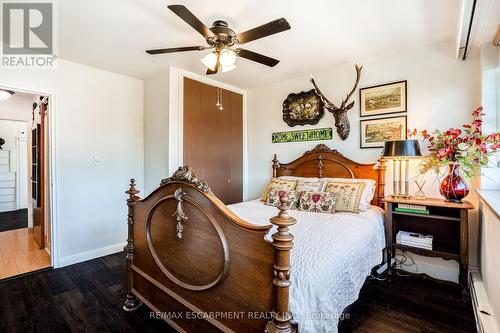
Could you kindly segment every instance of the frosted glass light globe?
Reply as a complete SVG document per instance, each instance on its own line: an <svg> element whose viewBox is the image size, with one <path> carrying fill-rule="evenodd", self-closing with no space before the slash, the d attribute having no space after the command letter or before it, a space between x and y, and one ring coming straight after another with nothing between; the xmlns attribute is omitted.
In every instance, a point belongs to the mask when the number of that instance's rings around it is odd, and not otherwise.
<svg viewBox="0 0 500 333"><path fill-rule="evenodd" d="M235 51L234 51L230 49L223 49L220 54L220 62L222 66L228 66L228 67L232 65L236 62L236 56L237 58Z"/></svg>
<svg viewBox="0 0 500 333"><path fill-rule="evenodd" d="M205 57L201 59L201 62L208 68L213 71L215 69L217 61L217 54L214 52L209 52Z"/></svg>

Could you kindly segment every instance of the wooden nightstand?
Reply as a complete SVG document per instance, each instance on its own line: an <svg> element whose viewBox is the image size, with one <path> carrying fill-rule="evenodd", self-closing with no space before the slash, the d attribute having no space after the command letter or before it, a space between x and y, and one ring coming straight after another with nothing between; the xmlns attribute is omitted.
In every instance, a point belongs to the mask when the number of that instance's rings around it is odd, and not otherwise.
<svg viewBox="0 0 500 333"><path fill-rule="evenodd" d="M419 199L409 199L393 197L384 198L387 217L387 262L391 263L397 249L404 251L408 251L419 255L442 258L446 260L455 260L460 264L459 279L459 283L462 288L463 292L467 292L468 256L468 210L475 208L470 202L466 201L459 203L448 202L442 199L435 198ZM401 230L426 234L433 235L433 249L430 250L396 244L396 233ZM394 211L398 204L406 204L426 206L429 211L429 215ZM388 271L389 278L394 268L392 264Z"/></svg>

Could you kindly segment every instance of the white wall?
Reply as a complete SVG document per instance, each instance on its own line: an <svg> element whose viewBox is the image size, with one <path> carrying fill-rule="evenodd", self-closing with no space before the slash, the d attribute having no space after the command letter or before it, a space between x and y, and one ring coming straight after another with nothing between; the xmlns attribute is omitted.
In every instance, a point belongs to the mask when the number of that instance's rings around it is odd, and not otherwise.
<svg viewBox="0 0 500 333"><path fill-rule="evenodd" d="M480 101L480 84L478 56L472 53L466 62L454 60L453 43L451 42L395 53L391 53L369 59L357 59L357 63L364 65L359 88L402 80L408 80L408 128L445 129L452 127L458 127L471 120L471 114ZM308 81L307 76L248 91L249 108L248 112L249 162L249 198L257 198L271 176L271 159L276 152L280 161L287 163L301 155L304 151L312 148L320 142L292 143L271 144L271 133L281 131L326 127L334 127L334 140L322 142L344 154L348 158L365 163L373 163L380 157L381 149L360 149L359 91L354 94L355 106L348 113L351 126L350 135L346 141L341 141L335 131L333 116L328 112L316 126L297 126L291 129L282 119L282 104L289 93L309 90L313 87ZM346 59L346 63L318 73L313 73L316 82L328 98L338 104L351 88L354 82L355 73L352 63ZM439 197L438 184L435 176L429 175L425 188L426 195ZM471 215L471 262L475 263L476 218ZM389 181L392 171L389 164L387 176ZM391 194L390 184L388 180L386 193ZM416 189L412 186L409 192L414 193Z"/></svg>
<svg viewBox="0 0 500 333"><path fill-rule="evenodd" d="M17 142L17 138L20 130L25 130L26 126L26 123L15 121L2 119L2 112L0 107L0 138L3 138L5 140L5 144L2 147L3 150L17 150L18 146Z"/></svg>
<svg viewBox="0 0 500 333"><path fill-rule="evenodd" d="M360 59L356 61L364 66L359 87L363 87L401 80L408 80L408 128L446 129L455 126L460 126L470 120L472 112L479 102L478 57L473 55L465 62L453 60L453 43L446 43L399 53L395 53L371 59ZM358 162L373 163L379 158L382 149L360 149L359 102L359 91L354 92L355 107L348 112L351 128L349 139L342 142L335 132L333 116L328 111L317 125L296 126L291 129L282 119L282 103L290 92L306 91L312 88L307 76L249 91L249 170L250 197L258 197L271 175L271 161L273 153L277 153L280 161L287 163L320 142L272 144L271 139L271 132L324 127L334 127L334 140L322 142L338 150L346 156ZM326 96L337 104L353 86L355 73L350 59L346 64L334 67L328 70L313 74L316 82ZM430 181L425 192L429 195L439 195L436 186Z"/></svg>
<svg viewBox="0 0 500 333"><path fill-rule="evenodd" d="M3 103L0 101L0 138L4 138L5 144L1 147L5 151L10 151L10 172L15 172L15 192L15 209L23 209L28 208L28 178L29 180L28 173L28 142L27 138L28 128L28 123L24 121L9 120L3 119L4 111ZM29 221L28 225L30 225L31 219Z"/></svg>
<svg viewBox="0 0 500 333"><path fill-rule="evenodd" d="M30 139L31 131L32 115L33 95L16 93L11 97L4 101L0 102L0 119L7 119L25 122L23 128L26 132L26 136L24 138L20 138L19 145L24 147L20 149L19 158L19 169L18 182L19 186L17 194L19 199L19 208L28 208L28 228L33 226L31 198L31 143Z"/></svg>
<svg viewBox="0 0 500 333"><path fill-rule="evenodd" d="M220 82L206 76L193 73L174 67L169 68L145 80L144 87L145 170L145 194L149 193L159 185L161 179L168 177L183 164L183 86L185 77L241 94L243 99L243 199L247 199L247 161L248 157L247 142L247 94L245 90Z"/></svg>
<svg viewBox="0 0 500 333"><path fill-rule="evenodd" d="M498 255L500 248L500 221L495 213L486 205L482 204L482 223L480 231L481 231L481 243L479 248L480 254L480 267L479 271L482 279L488 300L489 306L488 313L492 314L497 327L500 328L500 287L498 282L500 279L500 259ZM489 201L489 205L495 202ZM495 200L494 195L492 200Z"/></svg>
<svg viewBox="0 0 500 333"><path fill-rule="evenodd" d="M0 118L5 119L16 120L23 121L31 123L32 119L32 105L33 103L31 97L28 95L23 95L15 94L6 100L0 102Z"/></svg>
<svg viewBox="0 0 500 333"><path fill-rule="evenodd" d="M0 69L0 86L53 94L51 98L51 149L55 170L53 206L56 227L57 247L55 252L56 264L64 265L121 250L122 245L126 239L126 209L124 192L128 187L128 180L133 177L137 179L139 186L143 187L143 85L141 80L135 79L63 60L59 60L57 69L36 70ZM100 166L94 166L94 154L98 155L104 163Z"/></svg>
<svg viewBox="0 0 500 333"><path fill-rule="evenodd" d="M498 47L494 47L490 42L481 45L481 96L482 104L487 113L483 120L483 132L488 133L498 132L500 119L500 52ZM481 189L500 189L500 179L499 155L490 157L490 166L482 169L481 184Z"/></svg>
<svg viewBox="0 0 500 333"><path fill-rule="evenodd" d="M144 80L144 153L145 159L144 168L145 174L144 179L145 183L144 190L144 195L148 194L160 184L161 179L168 177L169 131L169 90L170 70L166 69Z"/></svg>

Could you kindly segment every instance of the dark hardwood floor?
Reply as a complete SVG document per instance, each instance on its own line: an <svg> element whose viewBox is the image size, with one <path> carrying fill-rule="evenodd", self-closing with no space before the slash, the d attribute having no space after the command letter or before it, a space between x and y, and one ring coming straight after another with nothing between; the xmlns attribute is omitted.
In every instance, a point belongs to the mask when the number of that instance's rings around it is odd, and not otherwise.
<svg viewBox="0 0 500 333"><path fill-rule="evenodd" d="M59 269L37 273L0 282L0 332L174 332L167 324L157 319L149 319L149 310L144 306L132 313L127 313L122 310L124 295L123 281L125 261L125 255L120 253ZM471 306L461 302L459 288L413 278L395 278L391 285L380 281L368 281L361 293L360 299L348 310L350 319L342 322L340 332L473 332L475 327Z"/></svg>
<svg viewBox="0 0 500 333"><path fill-rule="evenodd" d="M361 333L384 332L404 333L417 332L437 333L454 332L477 332L471 301L463 303L461 295L461 289L457 284L439 283L429 279L420 277L402 277L395 275L391 283L368 279L360 293L359 299L348 309L349 319L341 322L339 332L357 332Z"/></svg>
<svg viewBox="0 0 500 333"><path fill-rule="evenodd" d="M7 231L24 228L28 227L28 209L22 209L18 210L5 212L0 212L0 232Z"/></svg>

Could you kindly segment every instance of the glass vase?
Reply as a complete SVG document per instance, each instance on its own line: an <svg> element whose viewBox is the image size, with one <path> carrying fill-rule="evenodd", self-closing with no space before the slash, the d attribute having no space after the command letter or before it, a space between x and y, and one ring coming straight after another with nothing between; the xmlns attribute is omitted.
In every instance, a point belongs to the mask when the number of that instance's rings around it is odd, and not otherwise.
<svg viewBox="0 0 500 333"><path fill-rule="evenodd" d="M460 169L459 164L455 162L451 162L448 166L448 174L443 180L440 185L440 193L445 197L447 201L454 202L461 202L462 199L468 195L469 191L469 186L465 180L460 174Z"/></svg>

